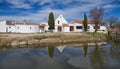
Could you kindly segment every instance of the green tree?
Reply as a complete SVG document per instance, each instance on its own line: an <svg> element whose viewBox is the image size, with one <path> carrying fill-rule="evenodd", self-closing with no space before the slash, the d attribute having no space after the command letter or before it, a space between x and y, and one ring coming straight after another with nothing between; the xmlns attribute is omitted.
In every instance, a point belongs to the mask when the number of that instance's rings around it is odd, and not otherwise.
<svg viewBox="0 0 120 69"><path fill-rule="evenodd" d="M48 22L49 28L47 28L51 31L53 31L54 28L55 30L55 26L54 15L52 11L49 15L49 18Z"/></svg>
<svg viewBox="0 0 120 69"><path fill-rule="evenodd" d="M84 14L84 18L83 23L85 33L87 30L88 23L87 20L86 11Z"/></svg>

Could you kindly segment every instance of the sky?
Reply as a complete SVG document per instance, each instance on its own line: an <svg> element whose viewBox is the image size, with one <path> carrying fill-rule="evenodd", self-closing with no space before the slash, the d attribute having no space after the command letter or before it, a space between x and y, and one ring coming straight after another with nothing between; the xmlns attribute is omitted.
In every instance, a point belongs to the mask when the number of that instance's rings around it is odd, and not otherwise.
<svg viewBox="0 0 120 69"><path fill-rule="evenodd" d="M110 16L114 16L120 18L120 0L0 0L0 20L8 20L23 21L25 20L29 22L35 23L48 22L48 17L50 12L53 12L54 13L54 17L55 19L61 14L63 15L65 19L69 22L72 22L72 20L77 19L83 19L84 12L88 13L87 14L88 19L90 19L90 15L89 11L94 8L96 7L100 7L104 8L105 12L104 19L110 17Z"/></svg>

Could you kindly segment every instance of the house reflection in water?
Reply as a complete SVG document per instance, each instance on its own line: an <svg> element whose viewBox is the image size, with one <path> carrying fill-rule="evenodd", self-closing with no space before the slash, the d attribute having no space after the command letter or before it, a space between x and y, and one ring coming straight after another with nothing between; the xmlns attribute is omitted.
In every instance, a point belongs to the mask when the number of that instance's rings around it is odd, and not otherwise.
<svg viewBox="0 0 120 69"><path fill-rule="evenodd" d="M66 46L58 46L57 48L62 54L62 52Z"/></svg>
<svg viewBox="0 0 120 69"><path fill-rule="evenodd" d="M53 45L52 47L48 47L48 52L50 58L51 56L51 59L54 55L55 47ZM57 47L56 47L59 51L60 52L62 53L63 49L67 46L59 46Z"/></svg>

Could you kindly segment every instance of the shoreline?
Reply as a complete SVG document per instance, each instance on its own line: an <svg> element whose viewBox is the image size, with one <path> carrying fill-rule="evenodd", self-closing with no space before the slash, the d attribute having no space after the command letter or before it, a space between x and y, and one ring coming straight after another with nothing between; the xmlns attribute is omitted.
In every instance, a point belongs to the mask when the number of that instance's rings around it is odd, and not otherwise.
<svg viewBox="0 0 120 69"><path fill-rule="evenodd" d="M48 44L58 44L65 43L80 42L93 42L106 41L107 39L105 34L98 34L88 33L90 34L86 33L43 33L39 34L0 34L0 46L9 46L24 45L33 45Z"/></svg>
<svg viewBox="0 0 120 69"><path fill-rule="evenodd" d="M10 46L3 46L1 47L0 45L0 50L4 51L12 49L21 48L25 49L30 48L40 48L53 47L64 47L68 46L71 47L71 46L75 48L79 48L90 47L92 48L98 46L103 46L107 45L107 42L100 42L92 43L93 42L88 43L90 42L86 43L87 42L83 43L73 42L75 43L69 43L55 44L47 44L33 45L24 45Z"/></svg>

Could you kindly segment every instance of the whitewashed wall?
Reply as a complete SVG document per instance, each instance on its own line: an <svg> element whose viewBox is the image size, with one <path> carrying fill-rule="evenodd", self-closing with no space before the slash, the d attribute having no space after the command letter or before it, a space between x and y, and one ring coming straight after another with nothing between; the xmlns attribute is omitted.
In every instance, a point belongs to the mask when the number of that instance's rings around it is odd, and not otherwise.
<svg viewBox="0 0 120 69"><path fill-rule="evenodd" d="M68 23L63 16L64 15L59 15L57 19L55 21L55 28L54 32L58 32L58 27L61 26L62 30L61 32L69 32L69 27L63 27L63 24L67 24Z"/></svg>
<svg viewBox="0 0 120 69"><path fill-rule="evenodd" d="M106 27L104 26L100 26L100 30L103 30L107 31Z"/></svg>
<svg viewBox="0 0 120 69"><path fill-rule="evenodd" d="M45 32L45 31L44 27L39 27L39 32Z"/></svg>
<svg viewBox="0 0 120 69"><path fill-rule="evenodd" d="M92 24L88 24L89 27L88 32L94 32L95 31L94 26L96 25Z"/></svg>
<svg viewBox="0 0 120 69"><path fill-rule="evenodd" d="M97 32L107 33L107 29L106 26L100 26L100 30Z"/></svg>
<svg viewBox="0 0 120 69"><path fill-rule="evenodd" d="M74 23L74 32L83 32L83 25L82 24ZM82 29L77 29L76 26L82 26Z"/></svg>
<svg viewBox="0 0 120 69"><path fill-rule="evenodd" d="M43 32L41 31L45 32L45 30L49 30L48 27L49 29L48 23L44 23L46 24L46 26L42 28L40 27L38 26L40 25L23 25L25 24L21 25L16 24L14 25L6 25L6 22L8 21L0 21L0 32L9 32L24 33L32 33ZM74 26L74 31L72 32L83 32L84 30L84 28L82 24L77 23L69 24L69 26L64 26L62 25L66 23L67 25L67 22L61 14L55 21L55 27L54 32L58 32L58 26L61 26L62 30L61 32L70 32L70 26ZM94 32L95 31L94 26L96 25L92 24L88 24L89 27L88 31L90 32ZM100 26L100 29L98 29L104 32L108 31L107 30L105 26ZM77 29L76 26L82 26L82 29ZM59 20L59 24L58 22Z"/></svg>
<svg viewBox="0 0 120 69"><path fill-rule="evenodd" d="M70 32L70 27L68 26L64 26L63 28L63 32Z"/></svg>
<svg viewBox="0 0 120 69"><path fill-rule="evenodd" d="M58 27L59 26L55 25L55 29L52 31L57 32L58 31Z"/></svg>
<svg viewBox="0 0 120 69"><path fill-rule="evenodd" d="M39 32L42 32L49 31L48 27L49 29L48 23L44 22L40 23L43 24L47 25L45 26L41 26L43 27L39 26Z"/></svg>
<svg viewBox="0 0 120 69"><path fill-rule="evenodd" d="M0 32L6 32L6 27L7 27L5 19L4 21L0 21Z"/></svg>
<svg viewBox="0 0 120 69"><path fill-rule="evenodd" d="M68 23L63 16L64 15L59 15L57 19L55 21L55 25L58 25L62 26L63 23L67 23L66 24Z"/></svg>
<svg viewBox="0 0 120 69"><path fill-rule="evenodd" d="M49 28L48 24L47 26L43 27L39 27L39 32L42 32L49 31L48 27Z"/></svg>
<svg viewBox="0 0 120 69"><path fill-rule="evenodd" d="M49 26L47 26L49 25L45 26L45 30L47 30L48 32L49 28L48 30Z"/></svg>
<svg viewBox="0 0 120 69"><path fill-rule="evenodd" d="M39 25L15 25L16 29L16 32L19 33L35 33L39 32Z"/></svg>
<svg viewBox="0 0 120 69"><path fill-rule="evenodd" d="M88 24L88 26L91 28L87 30L89 30L89 32L94 32L95 31L94 26L96 25L92 24ZM98 26L101 27L97 30L100 32L101 30L101 32L106 32L107 31L106 26ZM103 31L103 30L104 30L105 31Z"/></svg>
<svg viewBox="0 0 120 69"><path fill-rule="evenodd" d="M5 32L16 32L16 27L13 25L6 25L8 26L5 28L9 30Z"/></svg>

